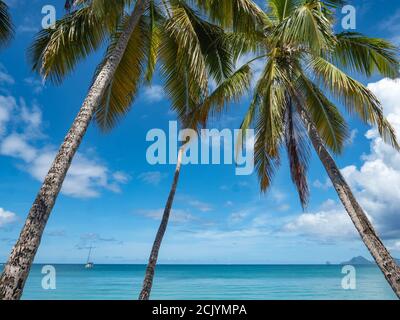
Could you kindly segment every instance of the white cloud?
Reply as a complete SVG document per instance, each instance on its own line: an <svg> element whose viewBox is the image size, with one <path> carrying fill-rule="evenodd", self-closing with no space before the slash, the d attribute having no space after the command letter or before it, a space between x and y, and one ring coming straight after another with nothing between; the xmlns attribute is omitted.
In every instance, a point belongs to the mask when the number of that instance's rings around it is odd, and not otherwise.
<svg viewBox="0 0 400 320"><path fill-rule="evenodd" d="M35 179L42 182L48 171L54 159L57 152L57 148L51 145L37 146L37 142L45 137L41 131L43 126L41 109L35 104L29 107L22 98L17 105L15 98L0 96L0 127L5 134L7 126L12 127L13 132L0 138L0 155L9 156L18 159L24 163L18 167L26 171ZM90 158L79 151L74 158L63 185L61 192L66 195L74 197L84 198L97 197L101 189L105 189L114 192L119 192L121 183L127 183L127 178L122 171L111 172L108 168L92 157Z"/></svg>
<svg viewBox="0 0 400 320"><path fill-rule="evenodd" d="M155 186L159 185L162 180L168 176L168 175L159 171L151 171L147 172L144 172L139 175L138 178L147 184L153 185Z"/></svg>
<svg viewBox="0 0 400 320"><path fill-rule="evenodd" d="M264 237L268 235L268 231L258 227L247 227L239 229L231 230L208 229L197 231L192 232L192 236L196 238L203 239L210 241L218 241L223 240L232 241L236 241L239 239L244 239L248 238L253 239L259 237Z"/></svg>
<svg viewBox="0 0 400 320"><path fill-rule="evenodd" d="M235 224L243 222L250 214L251 213L250 210L247 209L232 213L229 217L228 220L230 224Z"/></svg>
<svg viewBox="0 0 400 320"><path fill-rule="evenodd" d="M121 171L118 171L113 174L113 178L114 178L116 182L123 183L127 183L129 181L130 177L129 175Z"/></svg>
<svg viewBox="0 0 400 320"><path fill-rule="evenodd" d="M400 241L395 241L392 246L389 247L389 249L393 251L400 252Z"/></svg>
<svg viewBox="0 0 400 320"><path fill-rule="evenodd" d="M144 98L150 102L158 102L164 99L165 98L165 94L164 89L162 86L158 85L154 85L146 87L145 86L144 93Z"/></svg>
<svg viewBox="0 0 400 320"><path fill-rule="evenodd" d="M17 217L15 213L8 211L2 208L0 208L0 228L12 223L14 223L17 219Z"/></svg>
<svg viewBox="0 0 400 320"><path fill-rule="evenodd" d="M45 87L45 86L44 82L40 80L33 77L28 77L24 79L24 83L27 85L32 88L34 93L37 94L41 93Z"/></svg>
<svg viewBox="0 0 400 320"><path fill-rule="evenodd" d="M313 186L318 189L327 190L333 187L331 180L328 178L326 178L325 182L322 182L318 179L313 182Z"/></svg>
<svg viewBox="0 0 400 320"><path fill-rule="evenodd" d="M208 212L212 211L212 206L210 204L197 200L189 200L188 204L202 212Z"/></svg>
<svg viewBox="0 0 400 320"><path fill-rule="evenodd" d="M350 135L348 139L345 143L348 147L349 146L353 145L353 143L354 143L356 139L358 134L358 130L357 129L353 129L352 131L351 129Z"/></svg>
<svg viewBox="0 0 400 320"><path fill-rule="evenodd" d="M25 16L22 22L23 23L20 23L16 30L17 33L35 33L39 31L40 29L40 23L37 22L37 20L30 16Z"/></svg>
<svg viewBox="0 0 400 320"><path fill-rule="evenodd" d="M8 96L0 96L0 137L5 133L7 124L10 120L12 111L15 109L16 105L16 101L14 97Z"/></svg>
<svg viewBox="0 0 400 320"><path fill-rule="evenodd" d="M350 185L356 197L372 221L378 232L384 239L392 241L399 240L400 228L400 154L389 145L383 142L376 129L371 129L365 135L370 141L370 152L362 156L362 163L360 167L353 165L347 166L341 170L345 178ZM321 236L328 235L346 237L351 235L350 230L355 229L342 207L336 207L330 199L329 203L324 204L318 212L305 214L286 225L286 230L294 231L311 236ZM383 79L375 83L371 83L367 86L379 99L383 105L385 114L398 133L400 133L400 80ZM324 188L328 186L328 181L324 183L314 183L314 185Z"/></svg>
<svg viewBox="0 0 400 320"><path fill-rule="evenodd" d="M3 85L13 85L15 82L14 78L12 77L4 67L1 63L0 66L0 84Z"/></svg>
<svg viewBox="0 0 400 320"><path fill-rule="evenodd" d="M173 223L186 223L192 221L199 219L198 218L189 213L184 210L176 209L172 209L171 212L170 216L169 221ZM148 218L159 221L161 220L164 212L164 211L163 207L162 209L150 210L140 210L139 213Z"/></svg>
<svg viewBox="0 0 400 320"><path fill-rule="evenodd" d="M376 129L372 129L367 132L366 137L371 140L370 153L362 157L363 163L358 169L356 166L349 166L343 169L343 174L356 193L356 195L365 210L373 217L377 228L384 237L389 238L399 238L400 226L400 154L389 145L383 142ZM394 127L397 133L400 133L400 80L383 79L377 82L369 84L368 87L378 98L381 102L384 108L384 112L390 122Z"/></svg>
<svg viewBox="0 0 400 320"><path fill-rule="evenodd" d="M0 154L22 159L26 162L32 162L36 157L37 153L35 148L29 145L24 136L17 134L12 134L3 139L0 145Z"/></svg>
<svg viewBox="0 0 400 320"><path fill-rule="evenodd" d="M337 209L324 210L314 213L305 213L301 215L285 225L284 224L283 230L291 233L317 238L321 240L352 238L356 236L356 231L350 219L344 210L340 208L335 208Z"/></svg>

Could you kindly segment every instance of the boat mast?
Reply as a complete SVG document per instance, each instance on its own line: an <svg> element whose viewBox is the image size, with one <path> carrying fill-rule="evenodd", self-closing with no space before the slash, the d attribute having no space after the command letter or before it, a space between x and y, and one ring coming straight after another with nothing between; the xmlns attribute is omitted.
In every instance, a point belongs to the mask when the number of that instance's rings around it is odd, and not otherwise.
<svg viewBox="0 0 400 320"><path fill-rule="evenodd" d="M88 263L90 262L90 258L92 247L91 245L89 248L89 252L87 260L87 264Z"/></svg>

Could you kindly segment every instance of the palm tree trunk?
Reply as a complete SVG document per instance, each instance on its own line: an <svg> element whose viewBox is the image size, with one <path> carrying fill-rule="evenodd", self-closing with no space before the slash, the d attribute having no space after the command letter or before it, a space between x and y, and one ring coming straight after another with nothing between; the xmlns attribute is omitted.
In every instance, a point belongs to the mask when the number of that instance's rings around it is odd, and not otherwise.
<svg viewBox="0 0 400 320"><path fill-rule="evenodd" d="M182 146L179 150L176 168L172 185L163 215L162 220L157 233L151 252L148 264L146 270L145 278L143 284L142 290L139 296L139 300L148 300L151 292L154 276L156 266L160 248L168 223L172 206L178 183L180 173L182 157L183 156L184 146Z"/></svg>
<svg viewBox="0 0 400 320"><path fill-rule="evenodd" d="M72 160L77 150L109 83L110 83L123 55L132 32L138 24L140 18L143 14L149 0L138 0L130 17L128 27L124 30L114 51L99 73L90 89L86 98L80 110L64 140L54 161L29 212L27 219L16 244L13 249L0 279L0 299L9 300L20 299L23 292L24 285L27 278L36 253L38 249L42 236L44 230L50 214L59 193Z"/></svg>
<svg viewBox="0 0 400 320"><path fill-rule="evenodd" d="M397 296L400 298L400 268L396 263L380 239L362 208L354 196L349 186L341 173L334 160L325 147L317 130L308 113L305 109L301 108L300 111L303 122L308 131L311 141L332 182L341 201L365 244L390 285Z"/></svg>

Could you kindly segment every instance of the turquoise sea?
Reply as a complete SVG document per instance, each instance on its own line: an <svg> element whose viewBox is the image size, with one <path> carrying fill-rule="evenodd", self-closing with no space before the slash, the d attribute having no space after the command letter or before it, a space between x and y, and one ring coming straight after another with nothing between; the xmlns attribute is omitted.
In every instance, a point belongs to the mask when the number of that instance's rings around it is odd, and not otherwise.
<svg viewBox="0 0 400 320"><path fill-rule="evenodd" d="M342 288L342 266L336 265L160 265L157 270L151 299L234 299L374 299L396 299L377 266L356 266L356 290L346 290ZM23 296L24 299L136 299L140 289L145 269L145 265L97 265L92 269L88 270L82 265L54 265L56 273L55 281L56 289L46 290L42 288L42 265L33 265Z"/></svg>

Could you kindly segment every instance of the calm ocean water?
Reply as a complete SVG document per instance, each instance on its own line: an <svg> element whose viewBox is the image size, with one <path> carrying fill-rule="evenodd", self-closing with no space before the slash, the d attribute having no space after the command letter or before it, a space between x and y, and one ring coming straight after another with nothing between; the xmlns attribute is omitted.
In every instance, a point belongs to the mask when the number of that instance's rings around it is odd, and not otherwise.
<svg viewBox="0 0 400 320"><path fill-rule="evenodd" d="M343 276L341 266L333 265L160 265L157 270L151 299L272 299L396 299L377 266L356 266L356 272L357 290L343 290L341 284ZM136 299L140 289L145 269L145 265L97 265L91 270L84 269L83 265L54 265L56 272L56 290L43 290L42 285L42 265L34 265L29 278L23 295L23 299Z"/></svg>

